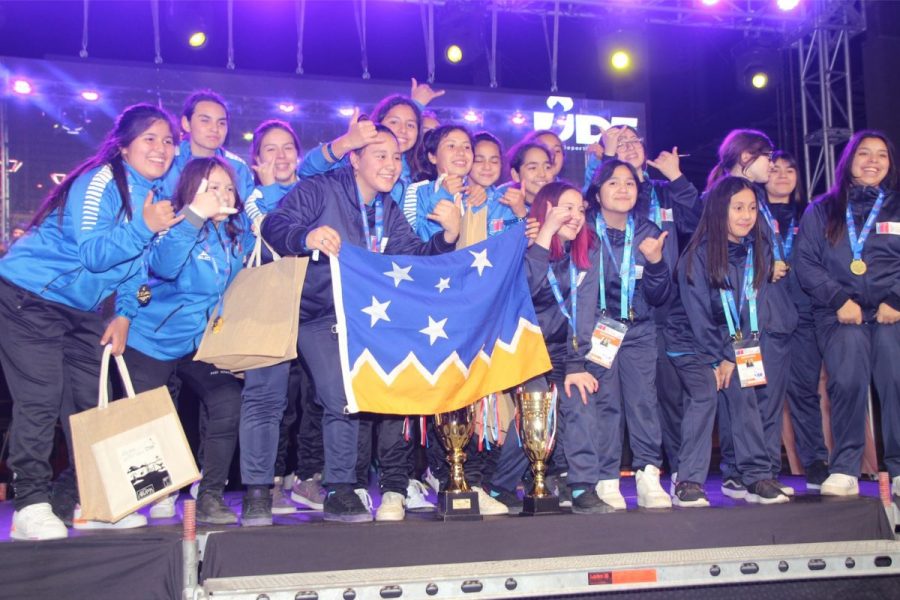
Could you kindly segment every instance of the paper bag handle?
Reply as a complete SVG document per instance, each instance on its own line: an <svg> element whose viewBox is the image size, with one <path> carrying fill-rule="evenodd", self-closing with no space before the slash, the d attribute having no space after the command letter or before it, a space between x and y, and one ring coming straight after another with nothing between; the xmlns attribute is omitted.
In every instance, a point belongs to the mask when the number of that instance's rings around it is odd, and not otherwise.
<svg viewBox="0 0 900 600"><path fill-rule="evenodd" d="M103 409L107 408L109 403L108 392L108 381L109 361L112 351L112 344L107 344L104 349L101 361L98 398L98 408ZM115 358L126 393L127 397L132 398L136 396L134 388L125 362L123 356L116 356Z"/></svg>
<svg viewBox="0 0 900 600"><path fill-rule="evenodd" d="M261 266L262 262L262 246L264 243L271 253L274 261L280 260L281 256L264 240L261 234L261 230L262 218L257 225L256 241L247 266L250 268Z"/></svg>

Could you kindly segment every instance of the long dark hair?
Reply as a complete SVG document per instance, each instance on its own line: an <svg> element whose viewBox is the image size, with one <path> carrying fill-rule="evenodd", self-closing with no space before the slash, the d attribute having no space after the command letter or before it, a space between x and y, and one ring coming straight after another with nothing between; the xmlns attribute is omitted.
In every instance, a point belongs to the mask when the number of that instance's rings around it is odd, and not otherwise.
<svg viewBox="0 0 900 600"><path fill-rule="evenodd" d="M804 200L801 191L800 171L798 162L792 154L784 150L777 150L772 153L771 160L773 167L778 160L786 162L790 168L794 169L797 174L797 183L790 195L789 200L797 205L797 213L801 215L807 204Z"/></svg>
<svg viewBox="0 0 900 600"><path fill-rule="evenodd" d="M213 169L219 167L227 173L234 187L235 203L234 207L239 212L228 216L224 223L225 231L231 242L231 248L234 256L238 256L244 251L240 247L240 235L242 231L240 224L243 203L240 197L237 177L234 170L226 160L217 156L212 157L194 158L187 163L178 180L172 200L173 209L177 213L192 202L199 188L202 179L208 179Z"/></svg>
<svg viewBox="0 0 900 600"><path fill-rule="evenodd" d="M693 282L692 266L693 258L700 245L706 242L707 266L707 277L711 287L728 290L732 287L727 278L728 272L728 232L729 210L733 196L745 189L751 191L756 198L755 188L751 182L741 177L726 176L717 180L707 192L701 217L696 230L685 251L685 274L688 281ZM758 290L769 274L770 260L769 239L760 224L762 220L760 216L747 236L754 242L754 273L753 286Z"/></svg>
<svg viewBox="0 0 900 600"><path fill-rule="evenodd" d="M454 131L461 131L466 135L472 148L473 154L475 143L471 132L464 126L452 124L439 126L427 132L423 138L421 153L423 157L419 164L420 169L417 176L418 180L434 180L438 178L437 166L428 159L428 155L432 154L436 155L441 141Z"/></svg>
<svg viewBox="0 0 900 600"><path fill-rule="evenodd" d="M130 219L132 215L132 209L124 158L120 152L159 120L166 121L174 140L177 144L178 130L171 115L164 109L145 103L128 106L116 119L113 128L109 131L95 154L81 163L68 173L62 182L54 188L41 204L27 227L38 227L54 210L58 210L58 223L62 226L63 214L70 189L77 178L91 170L105 165L109 165L122 202L117 218L124 216Z"/></svg>
<svg viewBox="0 0 900 600"><path fill-rule="evenodd" d="M546 218L547 206L557 206L562 195L566 192L572 190L582 194L574 185L563 181L555 181L544 185L536 195L531 206L528 216L536 219L542 226ZM570 258L579 269L590 269L589 253L595 239L586 223L570 245ZM560 260L565 254L562 242L554 235L551 242L550 251L550 258L555 261Z"/></svg>
<svg viewBox="0 0 900 600"><path fill-rule="evenodd" d="M759 157L773 150L774 146L770 138L763 132L751 129L734 129L726 136L719 147L718 152L719 161L711 171L708 177L706 191L710 190L716 181L728 175L734 166L740 165L742 169L747 167ZM750 152L750 159L743 163L741 157L744 152Z"/></svg>
<svg viewBox="0 0 900 600"><path fill-rule="evenodd" d="M377 124L381 124L390 110L396 106L401 105L408 106L413 112L415 116L417 125L417 137L415 142L411 148L404 154L407 157L408 165L412 173L416 172L419 165L413 164L420 159L420 146L423 138L422 125L422 112L419 107L410 97L398 94L394 94L384 98L376 104L372 112L372 120Z"/></svg>
<svg viewBox="0 0 900 600"><path fill-rule="evenodd" d="M817 202L822 204L826 214L826 238L833 247L841 240L846 230L846 211L850 189L854 184L851 170L854 157L861 143L866 139L874 138L884 142L888 151L889 169L880 186L887 190L897 190L898 176L896 167L894 146L890 140L883 132L875 130L862 130L853 135L844 149L835 170L835 181L832 186Z"/></svg>
<svg viewBox="0 0 900 600"><path fill-rule="evenodd" d="M639 175L634 166L627 162L616 159L611 159L602 163L595 173L585 195L588 205L587 216L592 222L600 212L601 208L600 193L602 185L612 177L616 169L620 167L624 167L628 169L634 179L637 188L640 183ZM637 189L635 193L639 193Z"/></svg>

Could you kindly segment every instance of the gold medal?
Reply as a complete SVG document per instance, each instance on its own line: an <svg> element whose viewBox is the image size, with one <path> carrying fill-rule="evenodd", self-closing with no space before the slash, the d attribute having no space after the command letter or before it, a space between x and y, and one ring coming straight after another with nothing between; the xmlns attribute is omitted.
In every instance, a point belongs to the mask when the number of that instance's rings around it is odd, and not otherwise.
<svg viewBox="0 0 900 600"><path fill-rule="evenodd" d="M867 265L863 260L859 259L854 259L850 264L850 270L854 275L861 276L865 274L867 270Z"/></svg>
<svg viewBox="0 0 900 600"><path fill-rule="evenodd" d="M217 333L221 331L224 322L222 317L220 316L214 320L212 328L213 333Z"/></svg>
<svg viewBox="0 0 900 600"><path fill-rule="evenodd" d="M573 349L577 351L578 349L578 345L577 338L574 334L572 338L572 343Z"/></svg>
<svg viewBox="0 0 900 600"><path fill-rule="evenodd" d="M150 301L152 297L152 293L151 289L149 285L145 283L140 286L136 294L136 298L141 306L146 306Z"/></svg>
<svg viewBox="0 0 900 600"><path fill-rule="evenodd" d="M633 322L635 319L635 313L633 308L629 308L628 312L628 316L629 320Z"/></svg>

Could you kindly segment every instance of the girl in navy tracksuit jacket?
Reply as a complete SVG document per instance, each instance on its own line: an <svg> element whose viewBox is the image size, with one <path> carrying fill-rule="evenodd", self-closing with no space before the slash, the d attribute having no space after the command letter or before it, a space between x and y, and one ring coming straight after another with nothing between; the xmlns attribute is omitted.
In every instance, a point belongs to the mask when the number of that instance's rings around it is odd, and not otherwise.
<svg viewBox="0 0 900 600"><path fill-rule="evenodd" d="M376 126L376 135L370 144L350 154L350 167L302 180L263 221L262 232L265 239L282 255L308 255L316 250L330 256L337 253L343 242L394 254L434 254L452 251L459 233L459 208L448 202L439 203L435 208L445 226L445 230L424 243L417 238L389 194L400 174L401 156L397 139L387 127ZM337 335L332 331L336 321L330 271L327 260L321 257L309 265L304 286L300 311L300 323L304 333L299 339L299 352L314 380L317 395L325 410L323 425L325 448L325 467L324 482L329 492L324 505L325 519L356 522L371 520L371 515L354 491L359 421L355 416L345 414L346 403L338 358ZM376 222L380 214L383 223Z"/></svg>
<svg viewBox="0 0 900 600"><path fill-rule="evenodd" d="M784 399L790 374L791 339L798 322L797 310L790 293L788 275L790 266L785 257L784 238L776 229L777 225L768 203L764 185L770 177L772 142L764 133L755 130L740 129L729 132L718 149L719 162L710 173L708 187L725 174L744 178L754 184L761 227L768 238L773 252L774 264L772 275L773 287L766 295L766 312L770 315L761 334L762 350L766 358L768 383L758 391L759 403L764 430L765 447L771 462L771 471L777 476L781 468L781 437ZM719 429L722 434L722 454L723 494L736 498L742 498L746 492L740 485L741 475L735 465L730 432L731 426L727 412L721 412L719 420ZM786 495L793 495L794 489L775 480Z"/></svg>
<svg viewBox="0 0 900 600"><path fill-rule="evenodd" d="M15 507L11 536L15 539L51 539L66 536L66 527L49 511L49 488L52 470L48 461L53 441L53 429L62 412L63 427L68 434L68 414L96 405L102 344L113 343L114 351L121 354L134 310L121 292L115 304L115 317L106 325L113 311L100 311L116 291L141 278L142 255L155 233L176 222L169 202L154 203L163 176L173 161L176 129L168 112L143 103L124 109L96 155L75 168L47 199L34 218L27 235L20 239L0 262L0 360L14 400L9 462L14 473ZM71 402L63 408L64 382ZM137 293L135 284L128 293Z"/></svg>
<svg viewBox="0 0 900 600"><path fill-rule="evenodd" d="M812 300L813 313L827 371L834 443L829 467L831 474L822 485L821 494L852 495L858 493L858 477L864 447L869 384L873 381L880 401L885 463L893 480L893 495L900 495L900 374L895 363L900 350L900 201L897 194L898 179L893 145L882 132L860 131L853 136L841 155L832 189L808 207L802 219L797 250L797 268L799 281Z"/></svg>
<svg viewBox="0 0 900 600"><path fill-rule="evenodd" d="M828 451L825 444L822 426L822 415L818 390L822 363L822 356L817 342L810 298L799 284L797 267L788 272L788 288L798 314L798 326L791 338L791 360L787 392L797 454L805 471L807 489L819 489L822 482L828 477ZM772 169L766 188L768 203L784 252L785 260L793 267L797 266L796 251L800 219L807 202L800 198L799 167L795 157L784 151L775 151L771 159Z"/></svg>
<svg viewBox="0 0 900 600"><path fill-rule="evenodd" d="M664 259L664 248L668 235L634 210L638 194L638 174L632 165L613 159L602 165L588 191L589 220L599 238L602 272L594 321L609 319L617 328L628 327L617 355L609 368L589 361L589 370L599 381L597 400L599 413L597 437L601 464L600 482L597 487L599 497L619 511L625 508L618 484L621 457L623 423L627 422L637 472L638 504L649 508L671 506L670 499L660 486L661 438L656 387L656 329L654 317L655 308L667 304L673 287L669 268Z"/></svg>
<svg viewBox="0 0 900 600"><path fill-rule="evenodd" d="M237 438L240 409L240 384L230 372L219 370L212 364L192 360L210 319L217 319L225 289L240 270L256 239L250 229L250 223L240 211L242 207L235 174L229 163L218 157L193 159L185 166L172 202L185 218L157 239L148 252L147 263L154 282L150 302L139 308L132 324L125 356L132 368L135 390L139 392L167 385L175 401L182 383L194 390L204 404L208 419L201 445L203 474L197 497L197 521L221 524L236 522L236 517L223 501L223 493ZM161 510L158 516L174 516L170 509L167 514Z"/></svg>
<svg viewBox="0 0 900 600"><path fill-rule="evenodd" d="M710 377L714 378L719 394L719 418L727 413L733 426L729 433L734 455L734 463L749 502L770 503L786 502L788 498L779 487L764 442L764 424L758 404L763 396L760 386L742 387L736 367L735 342L759 344L760 335L774 317L767 296L775 287L769 281L772 268L770 238L757 215L756 189L747 179L729 176L717 180L708 192L703 216L696 232L680 261L678 271L679 295L689 329L680 332L681 344L669 344L670 352L686 355L693 351L697 362L709 369L703 377L700 367L693 368L691 380L684 378L689 399L697 399L697 410L685 409L685 428L692 424L698 435L705 435L710 428L707 399ZM682 469L679 473L679 483L686 483L695 477ZM763 346L762 360L768 375L770 361ZM708 458L708 448L703 448L692 462L696 465L704 453ZM704 476L706 464L694 472Z"/></svg>
<svg viewBox="0 0 900 600"><path fill-rule="evenodd" d="M634 166L639 175L639 192L635 211L668 233L664 249L664 256L670 272L674 274L680 252L680 242L688 239L694 232L702 210L697 189L680 171L677 146L670 152L663 150L655 160L648 160L643 142L635 129L629 126L609 127L603 134L603 154L600 161L591 153L586 170L592 176L600 162L617 158ZM654 310L657 327L658 358L657 363L657 383L663 444L673 476L678 470L678 457L681 440L681 414L683 407L683 388L665 349L664 328L668 321L668 306L661 306ZM648 166L654 167L665 176L664 180L651 179L647 170ZM674 300L674 293L669 300Z"/></svg>

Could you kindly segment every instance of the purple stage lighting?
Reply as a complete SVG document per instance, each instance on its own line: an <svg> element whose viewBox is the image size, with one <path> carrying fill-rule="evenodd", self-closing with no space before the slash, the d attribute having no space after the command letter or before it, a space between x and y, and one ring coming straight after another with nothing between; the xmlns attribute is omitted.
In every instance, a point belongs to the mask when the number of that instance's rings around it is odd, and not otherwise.
<svg viewBox="0 0 900 600"><path fill-rule="evenodd" d="M463 118L466 122L471 123L477 123L481 122L482 118L476 111L470 109L464 114Z"/></svg>
<svg viewBox="0 0 900 600"><path fill-rule="evenodd" d="M292 113L296 110L296 106L292 103L288 103L279 103L278 106L279 110L285 113Z"/></svg>
<svg viewBox="0 0 900 600"><path fill-rule="evenodd" d="M352 116L354 112L354 108L352 107L341 107L338 112L341 116L346 117L350 117Z"/></svg>
<svg viewBox="0 0 900 600"><path fill-rule="evenodd" d="M100 95L97 91L93 90L85 90L80 93L81 98L89 102L95 102L100 99Z"/></svg>
<svg viewBox="0 0 900 600"><path fill-rule="evenodd" d="M526 123L526 119L525 115L518 111L511 116L511 122L515 125L522 125Z"/></svg>
<svg viewBox="0 0 900 600"><path fill-rule="evenodd" d="M777 5L780 10L785 11L790 11L798 7L800 3L800 0L777 0Z"/></svg>
<svg viewBox="0 0 900 600"><path fill-rule="evenodd" d="M700 0L701 4L705 6L710 7L715 5L719 3L720 0Z"/></svg>
<svg viewBox="0 0 900 600"><path fill-rule="evenodd" d="M33 88L32 84L28 81L24 79L17 79L13 81L12 88L15 93L22 95L28 95L33 92Z"/></svg>

